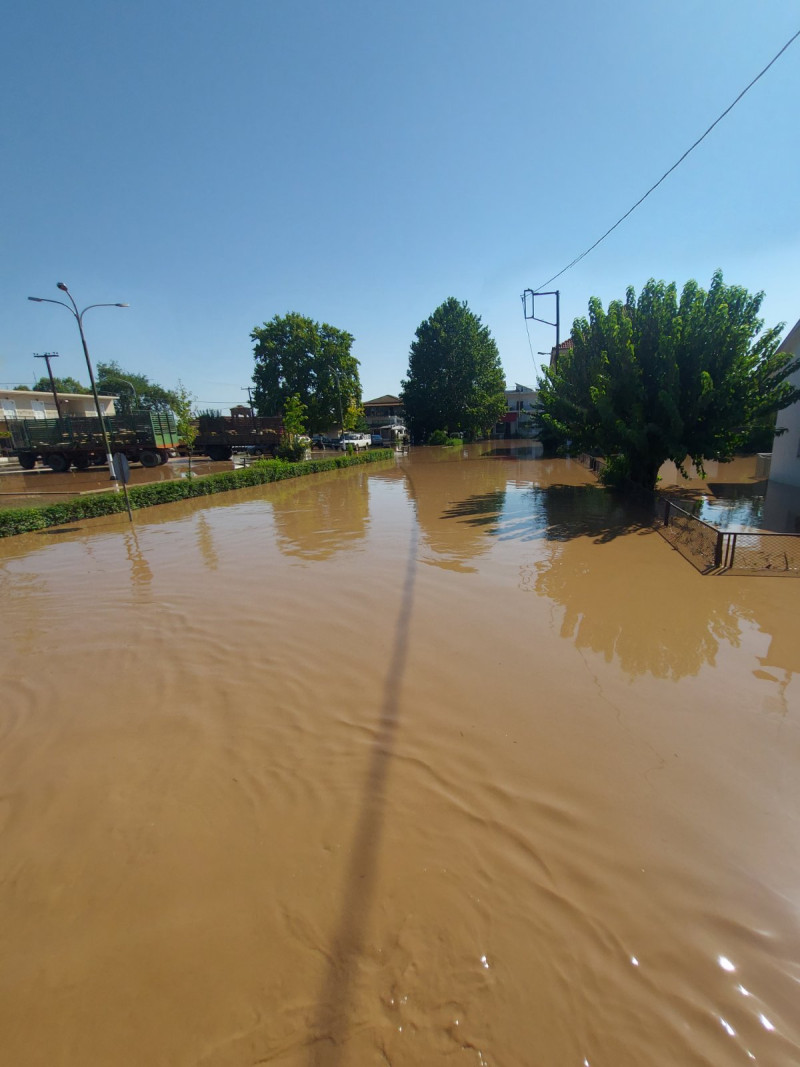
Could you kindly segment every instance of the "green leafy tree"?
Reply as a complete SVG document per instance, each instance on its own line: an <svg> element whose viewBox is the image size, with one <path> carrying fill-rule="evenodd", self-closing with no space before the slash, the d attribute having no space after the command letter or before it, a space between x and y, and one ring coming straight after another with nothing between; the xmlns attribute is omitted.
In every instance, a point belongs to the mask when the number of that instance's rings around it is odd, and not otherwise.
<svg viewBox="0 0 800 1067"><path fill-rule="evenodd" d="M602 452L612 458L612 472L652 489L663 461L670 459L682 470L688 456L701 472L704 459L728 460L746 442L752 428L800 397L800 391L787 380L800 362L778 350L782 325L765 330L758 314L764 293L752 295L742 287L726 285L718 270L707 292L694 281L687 282L679 298L676 285L649 280L638 297L629 287L625 302L613 301L605 312L598 298L589 301L589 317L576 319L572 329L573 349L560 355L556 368L546 369L539 383L540 419L545 428L563 442L570 438L574 449Z"/></svg>
<svg viewBox="0 0 800 1067"><path fill-rule="evenodd" d="M298 394L294 394L287 401L284 408L283 417L283 425L286 434L293 440L300 435L304 434L306 426L305 420L306 406L301 400Z"/></svg>
<svg viewBox="0 0 800 1067"><path fill-rule="evenodd" d="M404 406L410 428L417 439L424 439L435 430L443 430L449 435L462 431L469 439L487 433L506 409L503 372L496 343L479 317L470 311L467 303L450 297L441 305L416 329L416 338L411 345L407 377L402 384Z"/></svg>
<svg viewBox="0 0 800 1067"><path fill-rule="evenodd" d="M175 412L177 433L179 438L189 451L189 471L191 472L192 457L194 444L199 431L197 421L193 414L192 408L196 398L179 380L173 394L172 410Z"/></svg>
<svg viewBox="0 0 800 1067"><path fill-rule="evenodd" d="M98 362L95 375L98 392L118 397L115 404L116 410L122 414L127 414L136 409L143 409L166 412L174 409L176 394L149 379L146 375L126 370L115 361L106 363Z"/></svg>
<svg viewBox="0 0 800 1067"><path fill-rule="evenodd" d="M87 387L83 386L78 380L70 376L65 377L54 377L55 388L58 393L88 394L92 391ZM52 392L52 386L49 376L42 376L32 387L32 391L47 392Z"/></svg>
<svg viewBox="0 0 800 1067"><path fill-rule="evenodd" d="M292 312L284 316L277 316L252 331L251 338L254 343L254 402L260 416L275 416L284 412L288 400L296 394L305 406L308 431L312 433L322 432L345 421L343 417L353 405L360 409L361 391L357 359L350 352L354 337L347 332Z"/></svg>

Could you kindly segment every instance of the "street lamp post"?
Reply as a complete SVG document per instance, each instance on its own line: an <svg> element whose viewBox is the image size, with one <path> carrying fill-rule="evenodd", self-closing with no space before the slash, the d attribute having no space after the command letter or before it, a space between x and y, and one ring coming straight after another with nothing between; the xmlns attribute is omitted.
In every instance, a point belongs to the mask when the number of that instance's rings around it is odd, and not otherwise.
<svg viewBox="0 0 800 1067"><path fill-rule="evenodd" d="M138 397L135 388L132 383L126 380L119 378L113 380L120 384L124 384L131 389L133 396L133 402L134 410L136 409L138 402Z"/></svg>
<svg viewBox="0 0 800 1067"><path fill-rule="evenodd" d="M336 369L331 368L332 373L336 381L340 413L341 433L341 438L343 439L345 430L344 425L341 387L341 383L339 373ZM344 445L342 440L342 451L344 451Z"/></svg>
<svg viewBox="0 0 800 1067"><path fill-rule="evenodd" d="M111 480L116 481L116 475L107 430L101 409L93 370L83 327L83 317L88 310L95 307L116 307L125 308L130 306L126 303L105 303L90 305L80 311L67 287L63 282L59 282L56 287L66 294L70 301L70 305L62 301L45 298L28 297L29 300L36 302L50 302L64 307L73 315L77 322L87 366L97 414L103 437Z"/></svg>
<svg viewBox="0 0 800 1067"><path fill-rule="evenodd" d="M56 352L42 354L34 353L34 358L41 358L45 359L58 419L61 418L61 410L57 391L50 360L60 355Z"/></svg>

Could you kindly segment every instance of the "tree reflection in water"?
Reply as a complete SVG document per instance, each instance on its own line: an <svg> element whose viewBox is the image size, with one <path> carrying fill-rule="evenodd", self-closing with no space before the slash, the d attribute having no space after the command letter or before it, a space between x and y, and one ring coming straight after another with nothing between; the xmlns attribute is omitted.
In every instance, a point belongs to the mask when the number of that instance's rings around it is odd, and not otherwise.
<svg viewBox="0 0 800 1067"><path fill-rule="evenodd" d="M649 515L614 493L595 486L554 485L543 487L517 481L469 496L443 510L444 517L471 528L483 542L478 551L487 551L493 540L539 543L521 584L561 606L560 635L573 641L578 649L599 653L609 662L615 660L629 676L647 673L672 680L697 673L706 664L713 665L721 642L738 647L743 621L756 622L756 615L746 596L731 597L732 588L723 582L695 575L653 530Z"/></svg>
<svg viewBox="0 0 800 1067"><path fill-rule="evenodd" d="M369 522L369 477L364 467L334 472L334 477L322 474L289 482L273 483L268 499L273 511L277 545L283 554L309 560L320 560L328 558L336 552L349 548L365 538Z"/></svg>

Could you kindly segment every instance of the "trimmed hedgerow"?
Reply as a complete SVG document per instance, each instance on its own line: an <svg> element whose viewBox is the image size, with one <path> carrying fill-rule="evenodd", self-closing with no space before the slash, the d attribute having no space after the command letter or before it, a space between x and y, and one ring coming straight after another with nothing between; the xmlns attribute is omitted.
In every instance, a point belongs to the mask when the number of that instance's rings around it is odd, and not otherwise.
<svg viewBox="0 0 800 1067"><path fill-rule="evenodd" d="M128 487L131 508L135 510L179 500L213 494L393 458L391 449L379 449L364 453L291 463L279 460L257 460L249 467L188 479L180 479ZM0 537L35 531L84 519L126 511L124 493L97 493L76 498L66 502L34 507L0 509Z"/></svg>

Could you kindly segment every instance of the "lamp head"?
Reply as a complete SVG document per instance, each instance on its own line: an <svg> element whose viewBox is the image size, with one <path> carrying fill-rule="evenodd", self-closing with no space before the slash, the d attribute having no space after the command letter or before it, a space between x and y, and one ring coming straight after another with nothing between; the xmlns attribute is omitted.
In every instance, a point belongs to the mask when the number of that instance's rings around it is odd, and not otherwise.
<svg viewBox="0 0 800 1067"><path fill-rule="evenodd" d="M39 298L31 296L27 297L30 301L39 302L43 302L44 298Z"/></svg>
<svg viewBox="0 0 800 1067"><path fill-rule="evenodd" d="M127 308L130 306L129 303L116 303L115 306L123 308Z"/></svg>
<svg viewBox="0 0 800 1067"><path fill-rule="evenodd" d="M58 282L57 284L57 288L64 292L68 293L68 289L66 285L62 282Z"/></svg>

